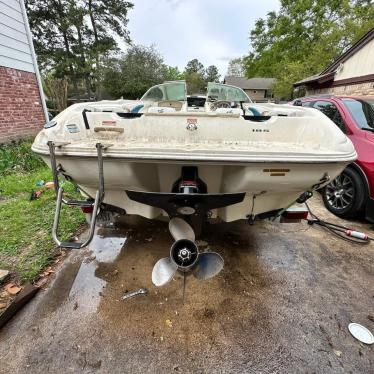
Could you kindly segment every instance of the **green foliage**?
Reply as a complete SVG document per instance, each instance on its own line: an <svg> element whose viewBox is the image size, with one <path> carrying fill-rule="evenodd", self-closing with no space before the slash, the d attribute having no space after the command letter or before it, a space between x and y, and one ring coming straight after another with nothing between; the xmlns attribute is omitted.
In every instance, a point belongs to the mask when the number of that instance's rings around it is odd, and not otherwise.
<svg viewBox="0 0 374 374"><path fill-rule="evenodd" d="M186 74L196 73L202 75L200 76L204 76L205 71L204 70L204 66L198 59L194 59L190 61L189 61L186 66L185 71Z"/></svg>
<svg viewBox="0 0 374 374"><path fill-rule="evenodd" d="M99 96L102 76L100 72L101 58L119 50L117 39L129 44L130 40L127 29L128 17L128 11L133 7L132 3L122 0L26 0L26 6L35 47L41 69L43 74L49 71L53 72L54 77L68 79L76 95L79 83L84 82L87 96L91 96L91 90L96 87L96 95Z"/></svg>
<svg viewBox="0 0 374 374"><path fill-rule="evenodd" d="M184 72L184 78L186 81L187 86L188 94L206 94L206 87L208 82L219 82L219 76L218 70L216 66L212 65L205 69L204 65L197 59L193 59L187 63Z"/></svg>
<svg viewBox="0 0 374 374"><path fill-rule="evenodd" d="M24 281L34 279L43 267L48 264L56 252L56 248L51 236L55 201L54 191L48 190L43 193L38 200L29 201L31 190L36 188L35 183L39 180L51 180L51 172L46 168L26 174L14 174L1 178L0 183L1 194L0 209L0 251L0 263L8 269L15 273ZM84 221L84 216L78 208L64 207L60 227L60 234L65 240L69 239ZM66 182L64 188L74 194L74 187Z"/></svg>
<svg viewBox="0 0 374 374"><path fill-rule="evenodd" d="M167 76L170 72L164 64L163 59L155 49L154 47L139 46L135 45L130 47L124 55L120 58L113 58L108 61L105 68L104 79L104 86L111 95L117 98L121 96L127 99L135 99L139 98L152 86L161 83L165 80L168 80Z"/></svg>
<svg viewBox="0 0 374 374"><path fill-rule="evenodd" d="M206 83L203 76L201 74L194 72L186 72L185 71L184 76L187 86L187 92L189 95L200 94L201 94L205 93L206 89Z"/></svg>
<svg viewBox="0 0 374 374"><path fill-rule="evenodd" d="M39 169L45 166L44 162L37 156L31 151L32 140L23 140L18 142L13 142L9 144L4 144L0 145L0 177L13 173L17 173L34 171Z"/></svg>
<svg viewBox="0 0 374 374"><path fill-rule="evenodd" d="M319 73L344 51L370 29L374 26L374 8L371 0L282 0L279 12L270 12L265 19L258 19L251 33L251 52L245 59L246 77L260 76L277 78L277 82L273 88L276 96L285 99L290 98L292 91L292 83L307 76Z"/></svg>
<svg viewBox="0 0 374 374"><path fill-rule="evenodd" d="M6 169L0 175L0 263L2 268L8 269L23 281L33 280L39 273L53 258L57 250L51 236L51 229L53 221L55 202L55 194L53 190L45 190L37 200L30 201L31 191L41 188L35 185L39 180L52 181L52 176L50 170L42 161L31 153L30 148L31 142L23 142L5 146L1 148L1 159L10 160ZM69 239L84 221L84 216L78 208L64 207L59 234L65 239ZM63 187L67 193L77 196L76 188L70 183L66 182Z"/></svg>
<svg viewBox="0 0 374 374"><path fill-rule="evenodd" d="M227 76L242 77L245 75L244 59L240 57L238 58L237 58L230 60L228 65Z"/></svg>
<svg viewBox="0 0 374 374"><path fill-rule="evenodd" d="M205 72L205 81L208 82L219 82L220 75L216 66L214 65L212 65L208 67Z"/></svg>
<svg viewBox="0 0 374 374"><path fill-rule="evenodd" d="M164 68L165 72L164 73L164 80L167 81L173 81L180 80L184 79L184 75L179 71L178 67L174 67L168 66L165 65Z"/></svg>

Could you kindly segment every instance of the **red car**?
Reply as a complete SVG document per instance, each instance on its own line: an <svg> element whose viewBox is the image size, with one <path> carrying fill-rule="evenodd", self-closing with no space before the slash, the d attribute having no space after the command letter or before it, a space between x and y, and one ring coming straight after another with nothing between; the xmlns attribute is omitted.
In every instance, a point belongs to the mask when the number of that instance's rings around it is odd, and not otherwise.
<svg viewBox="0 0 374 374"><path fill-rule="evenodd" d="M356 217L364 215L367 220L374 222L374 96L349 96L327 95L300 98L293 101L293 105L303 106L318 109L326 115L348 136L355 146L358 155L358 159L344 170L341 175L329 184L321 191L324 203L327 209L338 216L345 218Z"/></svg>

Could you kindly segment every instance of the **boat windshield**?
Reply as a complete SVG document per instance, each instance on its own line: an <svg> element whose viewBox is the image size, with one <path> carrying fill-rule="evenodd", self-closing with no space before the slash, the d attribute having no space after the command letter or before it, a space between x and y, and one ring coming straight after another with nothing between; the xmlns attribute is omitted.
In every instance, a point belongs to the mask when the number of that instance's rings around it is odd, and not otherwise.
<svg viewBox="0 0 374 374"><path fill-rule="evenodd" d="M209 82L207 92L208 101L219 101L242 102L251 102L251 100L243 90L237 87L217 83L213 83Z"/></svg>
<svg viewBox="0 0 374 374"><path fill-rule="evenodd" d="M186 101L186 85L185 81L175 81L173 82L166 82L162 84L151 87L143 96L140 101L149 101L153 102L164 101Z"/></svg>

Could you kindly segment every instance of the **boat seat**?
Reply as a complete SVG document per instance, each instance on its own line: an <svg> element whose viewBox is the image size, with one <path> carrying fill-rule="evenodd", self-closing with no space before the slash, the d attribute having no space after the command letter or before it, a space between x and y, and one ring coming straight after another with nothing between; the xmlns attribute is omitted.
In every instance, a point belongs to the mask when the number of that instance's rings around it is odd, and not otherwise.
<svg viewBox="0 0 374 374"><path fill-rule="evenodd" d="M148 109L148 113L166 113L175 112L176 110L175 108L169 107L151 107Z"/></svg>

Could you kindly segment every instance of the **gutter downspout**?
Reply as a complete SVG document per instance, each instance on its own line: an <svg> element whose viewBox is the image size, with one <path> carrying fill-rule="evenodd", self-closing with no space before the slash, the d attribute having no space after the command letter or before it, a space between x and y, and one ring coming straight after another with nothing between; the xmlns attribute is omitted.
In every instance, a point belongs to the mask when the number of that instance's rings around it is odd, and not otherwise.
<svg viewBox="0 0 374 374"><path fill-rule="evenodd" d="M49 121L49 117L45 99L41 78L36 58L35 50L34 49L31 31L29 25L29 23L24 2L24 0L19 0L25 27L29 45L31 50L31 55L38 86L42 106L45 118L45 121L48 122Z"/></svg>

